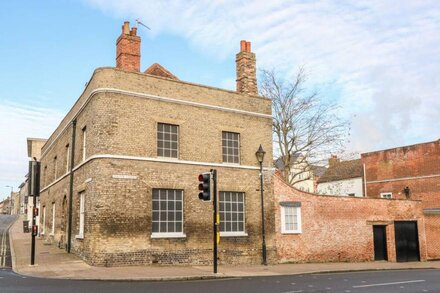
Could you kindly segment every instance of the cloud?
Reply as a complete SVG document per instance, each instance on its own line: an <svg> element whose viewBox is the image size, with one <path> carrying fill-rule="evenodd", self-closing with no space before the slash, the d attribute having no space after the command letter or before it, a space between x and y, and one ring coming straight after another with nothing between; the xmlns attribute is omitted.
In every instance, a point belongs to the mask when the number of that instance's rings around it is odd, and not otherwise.
<svg viewBox="0 0 440 293"><path fill-rule="evenodd" d="M210 54L222 59L237 52L239 39L251 39L260 68L277 68L288 76L293 75L298 66L304 64L311 71L310 78L311 83L319 84L333 82L339 93L338 100L352 122L351 151L368 151L440 138L438 118L440 110L440 4L436 1L402 1L397 2L380 0L358 1L279 1L241 1L207 0L196 1L88 0L89 5L118 17L135 19L139 17L151 27L153 34L171 33L185 38L204 54ZM235 77L232 71L231 80Z"/></svg>
<svg viewBox="0 0 440 293"><path fill-rule="evenodd" d="M0 187L7 185L12 185L16 191L18 186L23 181L27 171L27 148L26 137L36 137L47 138L60 122L64 114L54 109L38 107L34 107L31 105L20 105L4 100L0 102L0 138L3 140L0 145Z"/></svg>

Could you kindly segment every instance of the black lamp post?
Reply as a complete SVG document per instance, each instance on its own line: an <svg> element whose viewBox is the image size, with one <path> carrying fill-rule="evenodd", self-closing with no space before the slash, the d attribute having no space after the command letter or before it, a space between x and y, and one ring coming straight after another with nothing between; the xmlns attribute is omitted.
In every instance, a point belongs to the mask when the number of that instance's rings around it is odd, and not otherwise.
<svg viewBox="0 0 440 293"><path fill-rule="evenodd" d="M264 158L266 152L265 152L260 144L259 148L256 153L256 157L260 165L260 183L261 203L261 209L262 229L262 256L263 260L262 263L263 265L267 265L267 255L266 250L265 233L264 210L264 206L263 191L264 193L263 186L263 170L262 165Z"/></svg>

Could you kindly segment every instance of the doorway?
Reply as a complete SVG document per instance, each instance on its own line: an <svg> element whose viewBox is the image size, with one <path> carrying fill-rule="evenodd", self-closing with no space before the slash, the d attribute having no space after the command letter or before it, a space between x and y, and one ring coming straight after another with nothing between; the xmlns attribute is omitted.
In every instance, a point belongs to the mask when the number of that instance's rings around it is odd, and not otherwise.
<svg viewBox="0 0 440 293"><path fill-rule="evenodd" d="M395 231L396 253L396 258L397 262L401 262L420 261L419 246L418 236L417 221L400 221L395 223Z"/></svg>
<svg viewBox="0 0 440 293"><path fill-rule="evenodd" d="M375 261L388 260L387 249L386 228L386 226L382 225L375 225L373 226L374 246L374 259Z"/></svg>

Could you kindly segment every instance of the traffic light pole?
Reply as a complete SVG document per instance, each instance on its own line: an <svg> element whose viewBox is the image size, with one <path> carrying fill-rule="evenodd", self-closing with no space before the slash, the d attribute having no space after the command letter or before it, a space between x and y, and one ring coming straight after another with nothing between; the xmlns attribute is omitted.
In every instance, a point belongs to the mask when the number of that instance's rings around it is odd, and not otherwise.
<svg viewBox="0 0 440 293"><path fill-rule="evenodd" d="M211 169L212 176L213 180L213 271L216 275L217 271L217 264L218 266L217 259L217 229L218 224L217 223L217 173L215 169Z"/></svg>
<svg viewBox="0 0 440 293"><path fill-rule="evenodd" d="M32 227L31 250L31 265L35 265L35 245L36 237L38 233L38 227L36 221L37 216L39 211L37 210L36 201L37 196L39 196L40 184L40 163L37 161L29 161L29 167L28 196L32 195L33 199L32 220Z"/></svg>

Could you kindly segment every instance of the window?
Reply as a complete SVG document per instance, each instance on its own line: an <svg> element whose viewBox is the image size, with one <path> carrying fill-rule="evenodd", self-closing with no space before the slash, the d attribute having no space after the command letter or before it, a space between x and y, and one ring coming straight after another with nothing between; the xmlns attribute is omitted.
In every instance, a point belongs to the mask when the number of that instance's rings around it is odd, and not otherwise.
<svg viewBox="0 0 440 293"><path fill-rule="evenodd" d="M166 124L162 123L158 123L157 130L157 156L163 157L178 158L178 137L179 127L176 125Z"/></svg>
<svg viewBox="0 0 440 293"><path fill-rule="evenodd" d="M85 127L83 127L82 132L82 160L84 161L86 158L86 144L87 132L87 128Z"/></svg>
<svg viewBox="0 0 440 293"><path fill-rule="evenodd" d="M41 234L44 235L45 233L45 221L46 219L45 214L46 216L46 211L45 206L43 206L42 217L42 221Z"/></svg>
<svg viewBox="0 0 440 293"><path fill-rule="evenodd" d="M42 179L43 183L43 187L44 186L48 183L46 182L47 178L47 164L44 168L43 177L43 181Z"/></svg>
<svg viewBox="0 0 440 293"><path fill-rule="evenodd" d="M356 193L350 193L346 194L349 196L353 196L354 198L355 194Z"/></svg>
<svg viewBox="0 0 440 293"><path fill-rule="evenodd" d="M52 224L51 235L54 235L55 229L55 203L52 203Z"/></svg>
<svg viewBox="0 0 440 293"><path fill-rule="evenodd" d="M152 238L171 237L185 237L183 230L183 190L165 189L153 189L152 202Z"/></svg>
<svg viewBox="0 0 440 293"><path fill-rule="evenodd" d="M53 162L54 160L54 179L58 178L57 177L57 156L55 156Z"/></svg>
<svg viewBox="0 0 440 293"><path fill-rule="evenodd" d="M70 151L69 144L67 144L66 147L66 172L69 172L69 168L70 164L69 165L70 157Z"/></svg>
<svg viewBox="0 0 440 293"><path fill-rule="evenodd" d="M244 193L240 192L220 192L220 201L219 199L220 207L220 232L221 236L246 236L245 229L245 214L244 197Z"/></svg>
<svg viewBox="0 0 440 293"><path fill-rule="evenodd" d="M380 193L380 197L386 199L391 199L392 197L392 193L390 192L382 192L384 193Z"/></svg>
<svg viewBox="0 0 440 293"><path fill-rule="evenodd" d="M223 162L228 163L234 163L238 164L240 163L239 156L239 133L227 132L222 132L222 146L223 158Z"/></svg>
<svg viewBox="0 0 440 293"><path fill-rule="evenodd" d="M281 204L281 233L286 234L302 233L301 226L301 202L285 202Z"/></svg>
<svg viewBox="0 0 440 293"><path fill-rule="evenodd" d="M84 238L84 233L85 207L85 192L80 192L79 195L80 202L79 213L79 224L78 235L76 235L76 238L80 238L80 239Z"/></svg>

